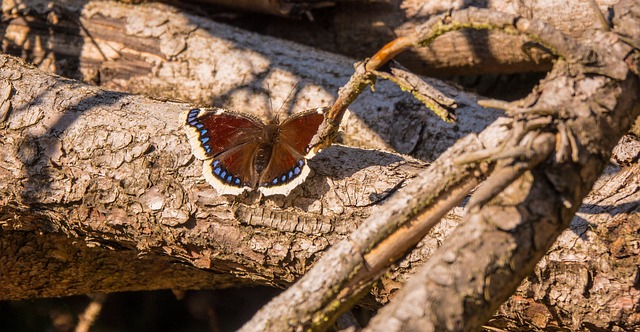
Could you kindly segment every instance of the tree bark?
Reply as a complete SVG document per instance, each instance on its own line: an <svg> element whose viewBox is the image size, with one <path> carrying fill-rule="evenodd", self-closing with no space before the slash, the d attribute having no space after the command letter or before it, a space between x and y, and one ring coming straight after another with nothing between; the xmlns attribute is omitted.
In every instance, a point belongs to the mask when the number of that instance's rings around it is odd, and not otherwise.
<svg viewBox="0 0 640 332"><path fill-rule="evenodd" d="M234 200L216 196L212 188L201 180L201 163L194 160L177 116L191 105L167 102L97 88L43 73L4 55L4 93L1 179L3 232L15 231L70 236L78 242L105 248L134 250L144 257L170 256L169 262L185 262L187 267L177 266L173 269L191 271L188 264L217 273L195 273L191 282L182 282L177 288L221 287L244 284L286 285L301 275L327 246L349 233L371 210L426 165L421 161L381 151L335 146L311 161L315 175L287 198L269 198L261 202L250 196ZM130 68L132 63L145 63L148 68L126 82L113 74L104 86L130 87L135 92L157 93L166 98L172 90L179 97L189 96L196 101L215 99L216 105L261 115L268 103L263 91L270 86L274 105L280 105L297 82L299 91L285 108L289 112L331 104L335 92L350 74L353 61L273 39L262 40L259 36L190 16L182 16L157 4L132 8L99 2L86 5L80 17L86 29L66 30L66 35L53 34L46 44L55 45L79 32L81 38L63 53L50 53L65 59L76 53L78 68L87 68L88 59L105 54L114 58L101 64L100 78L105 67ZM415 148L434 134L453 139L479 129L485 121L473 103L474 97L461 94L469 103L459 111L473 115L455 125L443 124L389 83L381 82L368 102L352 107L353 117L346 124L342 141L370 147L389 147L388 141L395 142L398 148L434 155L448 143L430 140L434 146ZM108 292L126 289L155 289L168 287L172 274L157 273L154 281L127 272L136 270L137 262L108 254L104 260L83 259L83 266L71 269L99 274L95 279L77 272L56 277L55 269L32 275L34 280L1 293L8 299L81 294L90 289ZM118 267L118 277L107 279L125 284L103 284L107 273L92 263ZM51 279L53 285L73 284L83 286L46 288L32 286L42 282L39 278ZM170 53L171 38L184 42L185 48L176 54ZM16 264L4 264L6 276L23 275L27 271L8 268ZM6 243L7 252L18 252L19 243ZM9 25L6 36L16 32Z"/></svg>
<svg viewBox="0 0 640 332"><path fill-rule="evenodd" d="M7 81L4 105L8 110L2 131L1 197L3 233L16 232L24 235L2 238L21 240L4 244L5 252L15 252L17 256L4 256L15 264L3 264L2 274L8 276L22 275L38 266L22 264L21 255L39 255L43 252L31 250L21 251L25 237L49 234L53 238L69 236L89 245L150 257L169 255L172 259L158 259L158 263L180 261L214 273L197 273L181 287L190 288L261 283L282 286L298 277L323 249L352 230L359 220L370 213L372 206L389 195L408 178L413 177L424 164L388 152L341 147L331 148L311 162L315 175L288 197L258 199L254 194L235 199L217 196L214 190L202 180L202 164L195 161L178 120L178 113L188 108L188 104L156 101L138 96L104 90L42 73L3 55L2 77ZM1 293L7 299L69 295L93 289L111 292L123 289L154 289L168 287L171 274L156 274L157 284L139 274L127 274L137 270L137 260L123 260L121 255L106 255L104 259L88 259L88 253L101 253L95 249L87 252L71 247L68 256L85 258L72 263L82 265L56 276L55 264L43 264L41 273L34 274ZM84 284L80 289L61 287L60 278L72 284ZM86 274L67 274L76 269L97 274L85 282ZM49 279L58 287L51 289L34 286ZM173 270L184 272L190 268L176 266ZM114 270L119 270L117 277L109 277ZM46 255L39 260L58 258Z"/></svg>
<svg viewBox="0 0 640 332"><path fill-rule="evenodd" d="M195 16L181 14L158 5L129 6L112 4L108 6L90 2L75 14L66 11L55 26L38 17L6 19L3 32L6 42L5 51L24 56L45 70L99 84L108 89L144 94L159 98L176 99L248 112L262 117L271 104L278 110L295 86L294 98L282 109L287 113L331 104L339 87L347 81L352 71L354 60L288 42L249 33ZM476 97L468 93L458 96L460 121L453 125L444 123L391 84L381 81L376 87L375 93L364 93L367 103L353 105L349 108L355 116L345 122L346 131L359 135L344 135L343 144L380 149L392 149L426 161L433 160L449 146L449 142L465 136L461 133L477 132L502 113L497 111L478 112L475 106ZM427 80L446 94L458 95L458 90L439 81Z"/></svg>
<svg viewBox="0 0 640 332"><path fill-rule="evenodd" d="M219 198L201 179L200 163L193 160L176 115L190 105L160 101L95 88L42 73L3 55L4 103L1 109L0 198L1 252L2 280L23 280L0 291L8 299L141 289L222 287L241 284L287 285L302 274L330 244L346 236L383 201L424 169L424 163L387 152L335 147L313 160L314 176L290 198L255 202L253 197L242 197L238 203ZM40 66L60 69L74 61L88 81L96 80L109 88L215 105L262 114L268 103L263 91L270 88L276 109L297 81L300 88L287 112L331 104L338 87L350 77L353 60L245 32L154 5L131 7L89 2L75 21L66 17L58 26L11 21L3 32L6 40L14 40L13 49L29 49L28 39L17 36L50 35L41 45L55 45L48 61L39 61ZM350 109L354 115L347 123L343 138L349 145L393 149L426 160L433 160L457 139L470 132L478 132L500 113L479 110L472 95L457 94L459 123L452 125L444 124L389 84L382 83ZM619 308L620 317L598 316L603 324L631 315L637 307L632 255L614 268L591 273L621 292L590 293L587 300L599 303L600 295L608 298L604 307L584 309L580 314L584 318L593 310L604 314ZM568 311L567 301L547 300L555 294L575 293L565 284L552 284L534 276L522 286L520 295L536 291L525 307L534 326L569 325L566 315L555 315L556 308ZM384 303L403 283L405 273L416 269L460 220L460 210L434 231L373 293ZM612 242L624 251L627 237L638 235L618 222L622 240L594 242L587 236L588 245L570 248L579 257L592 257L591 251L608 252ZM565 264L539 264L539 275L559 276ZM515 321L514 303L502 308L500 319ZM638 191L628 193L617 205L632 207ZM585 235L584 224L574 222L573 231ZM629 172L637 177L637 152ZM616 177L601 188L609 188L620 182ZM540 301L548 310L540 320ZM438 86L455 96L456 92L437 82Z"/></svg>
<svg viewBox="0 0 640 332"><path fill-rule="evenodd" d="M472 7L486 8L546 22L573 37L579 37L601 27L598 15L588 1L578 1L562 2L545 0L525 1L482 1L396 0L384 2L337 2L335 8L314 14L314 22L302 22L303 29L289 29L290 22L281 19L261 17L260 24L256 24L256 16L244 14L226 21L231 24L264 34L294 41L328 51L358 58L365 58L394 38L407 35L431 16L454 10ZM417 73L433 77L450 77L454 75L473 75L493 73L526 73L540 71L548 71L551 67L552 56L542 48L529 46L530 56L523 52L523 45L527 40L519 36L509 35L499 31L459 31L444 35L428 47L414 50L398 58L403 64ZM607 17L615 1L597 0L597 8Z"/></svg>
<svg viewBox="0 0 640 332"><path fill-rule="evenodd" d="M546 22L573 37L579 37L601 27L597 14L588 1L576 2L563 2L540 0L523 2L505 1L444 1L396 0L388 2L336 2L336 6L320 11L309 10L314 20L303 19L296 22L296 29L291 29L291 21L276 17L246 13L236 13L229 15L229 9L217 9L217 19L244 29L292 41L330 52L357 58L366 58L393 38L406 35L430 16L453 10L471 7L487 8ZM449 77L453 75L474 75L492 73L515 73L549 71L552 58L544 49L534 45L524 46L531 54L523 53L524 38L495 31L460 31L444 35L427 48L417 49L401 56L403 64L418 73L433 77ZM144 61L137 61L126 67L111 67L111 76L117 72L146 70L148 66ZM268 7L267 13L281 12L282 3L267 4L258 1L251 7L260 12L262 3ZM107 29L91 29L100 26L95 21L84 25L94 33L103 34L116 27L105 22ZM606 18L614 1L596 0L597 6ZM53 11L45 6L29 6L30 13L39 12L45 17ZM73 17L66 9L48 16L63 20ZM81 8L86 1L76 0L66 7L58 4L58 8ZM73 45L59 45L62 53L73 50ZM292 11L299 13L319 4L307 1L308 8ZM27 56L37 58L46 54L35 51ZM234 2L241 8L246 7L247 2ZM38 24L24 23L28 26L37 28ZM91 79L95 72L84 73ZM96 57L96 62L104 62L104 58ZM66 26L71 32L79 28ZM31 46L37 49L39 43L35 42ZM63 66L73 66L73 60ZM46 32L42 36L46 41L48 37ZM184 7L194 9L185 2ZM27 37L19 42L31 40ZM6 12L16 9L10 7ZM293 6L303 5L299 2ZM94 66L87 69L95 70ZM231 4L216 2L225 5Z"/></svg>
<svg viewBox="0 0 640 332"><path fill-rule="evenodd" d="M470 199L465 220L405 286L390 305L385 306L370 323L369 331L444 330L474 330L479 328L499 304L510 295L522 278L534 269L533 262L537 262L564 228L569 226L573 214L602 171L618 138L631 127L640 112L639 101L636 92L640 89L638 51L634 46L638 38L629 36L639 33L637 1L622 1L614 7L613 30L594 34L592 39L575 43L556 33L552 28L539 26L532 22L489 14L477 10L453 15L444 24L460 22L501 27L500 22L513 22L518 31L541 31L534 35L568 61L558 60L553 70L528 97L504 106L515 117L509 128L511 141L502 141L500 150L493 150L490 159L496 158L495 170ZM620 275L631 276L621 291L615 297L621 301L612 312L623 307L638 309L637 266ZM630 324L625 320L604 324L581 315L582 320L573 327L591 326L599 328L636 329L635 322ZM600 276L594 285L578 285L578 292L597 293L609 280ZM624 209L622 219L626 220L639 210L634 196L632 208ZM526 145L527 155L508 150L518 145ZM551 130L543 124L553 118L558 121ZM551 301L561 303L563 296L551 293ZM637 319L636 315L628 313L623 317ZM567 94L567 87L576 88Z"/></svg>
<svg viewBox="0 0 640 332"><path fill-rule="evenodd" d="M637 163L630 167L609 167L598 181L573 220L569 231L564 232L537 266L533 274L526 278L518 290L500 309L491 321L491 325L509 330L550 329L556 327L563 327L573 330L589 330L632 331L640 327L640 314L637 310L640 300L638 288L638 268L640 254L637 235L640 230L640 168Z"/></svg>
<svg viewBox="0 0 640 332"><path fill-rule="evenodd" d="M367 219L349 239L339 242L325 254L303 278L264 307L243 327L243 331L278 330L293 326L298 330L323 329L357 298L375 277L378 263L367 259L387 242L379 236L392 237L421 222L422 216L440 215L442 203L451 208L450 197L458 197L460 190L468 191L464 164L491 175L472 196L467 206L470 212L466 220L399 293L394 302L387 306L371 321L369 330L392 331L419 330L477 330L515 289L525 275L532 272L537 262L561 232L569 226L571 218L601 172L616 142L630 127L638 115L638 61L634 37L639 31L638 16L632 1L623 1L616 6L613 32L600 32L591 39L580 42L543 23L489 10L469 9L433 17L413 34L390 42L366 63L358 65L348 85L341 89L336 108L342 109L373 80L371 72L410 45L418 47L428 43L444 32L468 27L476 29L494 28L530 36L548 47L560 57L549 76L526 98L513 103L487 102L482 104L500 105L514 117L505 127L507 134L493 141L497 146L481 142L486 148L451 162L451 155L443 155L433 164L454 171L450 179L430 170L425 175L433 180L433 190L427 190L431 184L417 180L410 183L404 192L413 194L408 198L398 194L386 202L384 212ZM458 151L465 144L459 141L449 152ZM483 171L484 162L496 169ZM491 136L497 131L488 129L485 135ZM359 277L370 273L368 280Z"/></svg>

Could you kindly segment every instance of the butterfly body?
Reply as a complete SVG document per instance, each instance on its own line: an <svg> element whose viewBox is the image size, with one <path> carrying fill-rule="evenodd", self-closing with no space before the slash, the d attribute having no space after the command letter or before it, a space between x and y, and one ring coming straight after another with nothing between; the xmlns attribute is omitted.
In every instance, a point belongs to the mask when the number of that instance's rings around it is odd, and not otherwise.
<svg viewBox="0 0 640 332"><path fill-rule="evenodd" d="M265 123L259 119L250 115L217 108L211 109L193 109L183 113L182 117L194 155L199 159L204 160L203 173L206 180L221 194L237 195L246 190L258 190L266 195L282 194L286 195L306 178L310 171L306 161L310 156L307 147L324 119L324 107L294 114L282 122L272 121Z"/></svg>
<svg viewBox="0 0 640 332"><path fill-rule="evenodd" d="M270 123L265 126L263 133L264 133L256 154L254 167L257 174L262 174L264 170L267 167L272 155L273 145L277 143L278 139L278 127L277 123ZM253 188L257 189L258 182L254 182Z"/></svg>

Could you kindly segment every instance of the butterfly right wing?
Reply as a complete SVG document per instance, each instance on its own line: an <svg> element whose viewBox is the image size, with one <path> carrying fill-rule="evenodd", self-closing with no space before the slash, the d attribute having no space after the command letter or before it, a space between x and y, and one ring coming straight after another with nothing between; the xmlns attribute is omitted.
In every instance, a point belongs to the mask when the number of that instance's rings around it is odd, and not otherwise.
<svg viewBox="0 0 640 332"><path fill-rule="evenodd" d="M270 162L261 176L259 189L265 196L279 194L284 195L288 195L293 189L304 181L310 172L307 160L312 157L308 150L308 146L313 137L317 132L319 127L324 120L325 114L330 108L318 108L294 114L280 124L278 142L274 144Z"/></svg>
<svg viewBox="0 0 640 332"><path fill-rule="evenodd" d="M182 117L193 154L199 159L204 160L203 174L206 180L221 194L238 194L251 187L251 183L255 182L254 160L259 144L259 140L262 136L264 131L264 123L259 119L251 116L217 108L211 109L192 109L183 113Z"/></svg>

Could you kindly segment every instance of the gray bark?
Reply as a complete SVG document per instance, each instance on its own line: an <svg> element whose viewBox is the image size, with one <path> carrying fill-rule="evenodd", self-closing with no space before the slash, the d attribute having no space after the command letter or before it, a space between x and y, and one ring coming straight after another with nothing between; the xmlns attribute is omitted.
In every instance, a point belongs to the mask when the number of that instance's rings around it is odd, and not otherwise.
<svg viewBox="0 0 640 332"><path fill-rule="evenodd" d="M284 286L301 276L329 245L346 236L374 211L376 205L397 193L412 178L424 171L425 163L394 153L337 146L313 160L314 175L289 198L257 201L252 197L242 197L237 201L219 198L201 178L200 163L193 160L176 115L191 105L153 99L111 91L118 90L215 105L262 115L269 102L263 90L270 89L277 109L296 82L300 90L286 108L286 113L331 104L337 89L350 76L354 60L249 33L154 5L132 7L90 2L80 7L82 28L68 29L75 21L64 20L50 30L15 19L3 27L5 40L13 41L12 47L34 48L53 45L44 61L36 61L43 69L63 70L74 58L85 80L101 82L105 90L43 73L3 55L0 121L0 227L0 270L4 280L21 280L3 285L4 300L141 289L176 288L192 289L257 284ZM354 115L347 122L342 141L352 146L392 149L427 161L435 159L458 138L481 129L501 113L478 109L473 96L458 93L437 82L439 87L450 92L463 107L458 112L458 124L445 125L397 89L383 82L350 108ZM528 323L537 327L578 324L567 317L577 309L581 318L598 311L601 326L609 326L626 316L633 325L638 292L634 289L633 256L612 267L594 271L603 261L589 261L593 251L606 253L614 242L619 256L638 235L619 221L614 225L620 236L600 243L578 219L570 229L586 238L585 246L569 246L576 242L559 242L556 246L585 259L577 272L581 282L595 276L621 292L589 292L582 299L551 294L575 294L563 284L532 275L512 300L522 305L521 296L535 289L535 296L527 298L525 309L509 304L501 309L499 319L512 323L524 311L531 317ZM375 288L374 295L382 303L399 289L407 274L421 265L459 221L463 210L457 209ZM631 153L629 178L611 177L591 197L614 197L613 209L606 212L624 217L637 199L637 190L619 198L606 188L637 184L637 154ZM557 260L550 256L538 266L538 275L564 276L558 273L575 260L562 254ZM29 42L26 36L49 35L44 43ZM535 314L542 304L546 310L542 323ZM603 215L583 215L590 224ZM605 305L584 307L582 300ZM635 141L630 138L625 145L631 151Z"/></svg>
<svg viewBox="0 0 640 332"><path fill-rule="evenodd" d="M256 16L244 14L227 21L231 24L265 34L294 41L328 51L358 58L365 58L394 38L407 35L431 16L454 10L471 7L486 8L546 22L573 37L580 37L600 28L600 22L588 1L557 1L547 0L513 1L494 1L472 0L461 1L421 0L396 0L390 1L369 2L365 1L337 2L328 15L324 15L328 10L314 15L315 21L298 23L302 29L290 29L290 22L277 18L272 19L261 17L263 24L255 24ZM526 73L550 70L552 57L545 51L537 47L530 48L530 56L521 51L526 39L519 36L511 35L498 31L459 31L443 35L428 47L413 50L400 56L402 63L417 73L434 77L449 77L453 75L473 75L493 73ZM597 7L607 18L615 1L597 0Z"/></svg>
<svg viewBox="0 0 640 332"><path fill-rule="evenodd" d="M108 292L129 289L153 289L170 287L171 271L192 271L191 266L217 273L195 272L189 282L182 280L176 288L221 287L244 284L286 285L301 275L325 248L350 232L371 210L425 166L423 162L388 152L335 146L311 161L315 174L287 198L277 197L259 201L252 195L236 199L218 196L202 179L200 162L194 160L177 116L192 105L148 98L90 86L39 71L7 56L3 56L2 154L2 232L17 232L24 236L71 236L75 242L117 251L122 250L159 261L187 263L166 268L167 274L155 273L151 280L136 272L138 261L107 254L103 260L81 259L63 263L83 265L63 273L52 264L35 265L48 269L16 285L7 284L3 296L7 299L83 294L91 290ZM293 44L259 36L190 16L184 16L157 5L132 8L98 2L85 5L80 19L90 33L76 36L79 68L88 68L91 57L99 58L101 53L111 59L98 66L105 86L114 88L123 81L118 75L105 76L106 68L125 68L134 62L147 63L148 69L131 76L125 85L135 91L168 97L169 92L198 101L214 99L213 104L262 116L269 102L263 91L269 87L277 109L297 82L298 90L283 112L294 112L332 103L332 95L350 74L353 61ZM443 141L427 140L433 135L456 138L483 125L481 114L474 111L473 97L464 95L470 105L460 110L473 116L455 125L443 124L393 86L382 82L366 102L352 107L353 115L346 124L342 141L367 147L390 147L432 156L447 145ZM4 256L13 263L4 264L3 276L25 275L34 265L23 265L15 256ZM20 244L12 241L4 245L8 252L19 252ZM54 36L49 40L53 46L71 35ZM45 275L52 288L36 287ZM416 148L420 140L432 142L434 146ZM57 56L70 56L75 51L69 48ZM70 252L83 255L82 244ZM94 278L73 270L93 272ZM107 21L121 30L107 29ZM185 48L170 48L176 41ZM405 136L412 132L423 136Z"/></svg>
<svg viewBox="0 0 640 332"><path fill-rule="evenodd" d="M448 200L459 195L460 190L467 191L464 168L466 162L479 175L483 172L491 174L472 196L467 206L469 213L462 224L388 306L373 319L368 329L384 331L429 330L477 330L497 307L510 296L522 279L529 274L560 233L569 226L571 218L603 169L617 140L630 128L638 115L638 64L634 46L627 41L639 32L636 4L626 0L615 7L614 32L596 32L591 40L577 41L540 22L486 10L470 9L434 17L418 29L417 33L389 46L372 58L371 63L408 45L419 45L429 41L443 31L465 27L502 29L531 36L548 47L561 57L548 77L526 98L510 104L496 102L513 116L512 122L504 124L506 135L489 141L481 140L482 151L470 151L472 155L454 159L450 154L442 155L425 174L433 183L417 180L410 183L403 193L411 193L410 198L398 194L386 202L383 213L368 218L353 235L332 247L301 280L267 305L243 327L243 331L277 330L296 325L296 330L321 329L362 293L376 273L377 263L367 259L388 241L377 236L393 237L420 222L425 214L440 215L439 206L452 204ZM372 78L360 64L340 100L350 97ZM449 152L457 154L468 141L459 141ZM495 127L484 130L485 139L499 132ZM437 174L440 169L453 171L451 178ZM483 163L496 169L483 171ZM373 274L365 281L360 276L368 273Z"/></svg>

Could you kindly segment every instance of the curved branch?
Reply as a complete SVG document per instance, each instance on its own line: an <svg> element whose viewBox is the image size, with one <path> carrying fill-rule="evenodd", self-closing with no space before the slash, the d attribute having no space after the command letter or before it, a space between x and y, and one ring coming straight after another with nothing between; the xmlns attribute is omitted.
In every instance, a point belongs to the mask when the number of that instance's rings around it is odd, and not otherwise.
<svg viewBox="0 0 640 332"><path fill-rule="evenodd" d="M535 264L551 246L560 233L567 228L574 214L602 171L614 146L640 113L640 99L635 92L640 88L639 77L628 70L624 80L611 79L619 74L615 72L630 53L639 52L612 35L607 38L595 38L589 42L601 59L605 57L611 64L608 68L614 71L601 76L573 75L575 69L560 62L546 80L541 83L537 95L530 95L532 108L552 109L560 107L571 110L561 121L576 137L577 144L572 144L571 148L579 147L576 158L551 158L526 173L490 201L486 199L480 200L463 223L396 297L393 303L382 309L365 330L370 331L442 330L476 330L489 319L494 310L513 293L522 279L533 271ZM557 89L568 85L598 87L573 94L559 94ZM616 15L628 15L638 2L622 1L618 4ZM605 109L595 101L605 98L612 102ZM567 148L559 144L555 149L560 150Z"/></svg>
<svg viewBox="0 0 640 332"><path fill-rule="evenodd" d="M638 114L637 97L632 91L638 88L637 76L622 73L624 59L633 49L612 37L614 45L592 41L587 48L574 41L568 42L565 36L545 25L479 10L469 10L431 21L445 26L432 31L448 31L446 27L464 27L463 21L474 27L485 27L488 20L499 27L532 33L572 62L560 61L541 89L529 96L536 108L573 109L568 118L561 119L575 133L588 132L601 140L592 141L590 136L577 138L586 151L580 151L580 158L559 160L547 159L555 148L554 129L550 126L547 133L535 134L532 157L524 165L510 166L509 181L492 183L502 186L492 194L474 202L480 208L467 218L472 220L457 232L458 238L448 240L449 245L429 260L423 272L413 284L420 286L420 296L416 298L415 286L403 292L404 296L371 323L371 329L390 330L422 329L441 330L471 330L479 328L533 268L561 231L567 227L579 204L602 171L607 155ZM381 241L381 237L392 233L426 207L446 199L447 195L465 183L462 167L448 166L451 177L437 177L432 171L445 168L442 160L452 155L444 154L425 175L432 181L428 187L434 191L421 191L426 185L418 180L411 183L404 193L411 193L410 197L396 195L388 201L382 211L366 221L350 238L337 244L296 284L267 305L243 327L244 331L285 329L289 326L322 329L367 288L368 282L349 281L370 267L364 261L365 255ZM344 101L332 109L339 119L340 109L372 79L365 68L369 63L375 69L407 45L403 38L397 48L393 42L366 63L360 64L348 85L341 91ZM577 82L570 86L598 86L600 90L556 97L555 91L568 80L589 81L583 85ZM596 108L585 111L581 101L585 94L596 100L615 100L605 113ZM590 71L596 59L606 75L594 77L573 76L573 70ZM416 43L426 42L438 33L426 32ZM558 170L566 171L568 167L572 170L566 179L557 177ZM498 192L502 192L495 203L484 204ZM522 133L514 129L508 137L522 137ZM476 14L487 19L477 22L472 19ZM489 239L494 235L501 240L494 244ZM598 50L599 58L594 58L592 48ZM370 235L374 228L378 233L374 238ZM515 189L502 191L508 184ZM436 295L429 293L433 289L438 290ZM519 212L531 208L531 213ZM626 80L611 79L622 76ZM479 230L481 237L473 235ZM449 152L457 150L457 144ZM604 121L607 125L597 126Z"/></svg>
<svg viewBox="0 0 640 332"><path fill-rule="evenodd" d="M464 29L475 29L479 30L492 29L512 34L522 34L545 46L555 54L572 62L578 62L584 64L594 64L597 60L589 48L544 22L527 19L523 17L480 8L470 8L431 17L428 21L416 28L414 33L400 37L388 43L369 59L357 65L354 73L348 82L340 90L338 98L327 115L327 119L310 145L317 151L329 146L336 138L337 129L349 105L353 103L366 87L375 83L375 71L387 63L396 56L410 49L423 47L428 45L440 36L449 32ZM447 121L451 118L445 110L449 105L443 105L434 111L443 119ZM610 68L607 70L601 69L600 72L606 72L618 78L620 74ZM618 68L618 72L623 69Z"/></svg>

